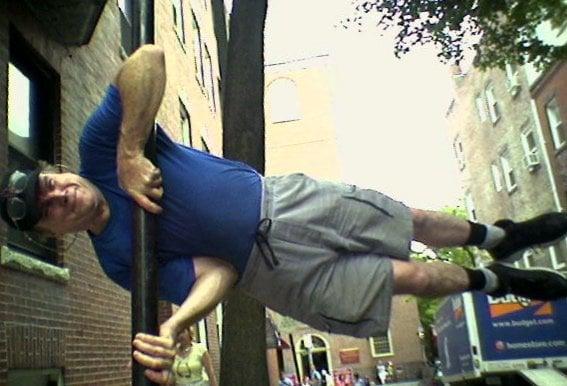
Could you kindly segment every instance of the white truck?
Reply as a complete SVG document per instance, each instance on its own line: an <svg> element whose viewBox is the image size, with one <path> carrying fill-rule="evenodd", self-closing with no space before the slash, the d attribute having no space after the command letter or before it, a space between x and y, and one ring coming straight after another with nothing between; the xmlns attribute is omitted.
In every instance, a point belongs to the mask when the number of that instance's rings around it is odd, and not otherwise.
<svg viewBox="0 0 567 386"><path fill-rule="evenodd" d="M567 386L567 377L564 373L567 369L567 299L551 302L536 301L511 295L495 298L477 292L451 296L446 299L438 312L434 329L443 373L443 382L452 385L491 385L514 386L528 385L549 386Z"/></svg>

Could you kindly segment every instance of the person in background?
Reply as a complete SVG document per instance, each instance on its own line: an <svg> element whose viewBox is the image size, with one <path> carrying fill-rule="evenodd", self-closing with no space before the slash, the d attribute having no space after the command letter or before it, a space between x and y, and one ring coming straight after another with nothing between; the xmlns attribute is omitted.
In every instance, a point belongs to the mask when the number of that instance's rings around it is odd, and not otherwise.
<svg viewBox="0 0 567 386"><path fill-rule="evenodd" d="M284 371L280 372L280 379L279 386L294 386L294 384L290 378L286 376L284 372L282 372Z"/></svg>
<svg viewBox="0 0 567 386"><path fill-rule="evenodd" d="M211 359L206 347L204 345L193 343L193 335L189 329L185 329L179 336L179 342L177 347L177 351L172 368L176 386L218 386L215 373L212 364ZM203 376L205 371L209 379L207 382Z"/></svg>
<svg viewBox="0 0 567 386"><path fill-rule="evenodd" d="M321 373L326 386L334 386L334 381L332 376L326 369L322 369Z"/></svg>
<svg viewBox="0 0 567 386"><path fill-rule="evenodd" d="M321 385L322 377L321 373L318 371L314 365L311 365L310 380L311 378L312 384L312 385L316 386L320 386Z"/></svg>

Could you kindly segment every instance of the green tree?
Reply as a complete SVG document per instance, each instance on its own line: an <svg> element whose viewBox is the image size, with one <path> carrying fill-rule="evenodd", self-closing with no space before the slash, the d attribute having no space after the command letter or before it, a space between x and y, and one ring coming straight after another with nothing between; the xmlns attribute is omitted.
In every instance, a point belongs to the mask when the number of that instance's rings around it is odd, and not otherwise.
<svg viewBox="0 0 567 386"><path fill-rule="evenodd" d="M395 41L395 52L398 57L408 52L414 45L433 44L439 48L438 55L443 62L460 62L467 47L478 51L476 62L481 68L502 67L508 62L519 64L530 62L539 67L545 66L555 61L567 58L567 45L555 46L547 44L538 39L536 35L536 28L544 22L550 22L552 26L565 29L567 17L567 2L563 0L353 0L356 10L354 17L346 20L344 25L361 24L365 15L372 14L378 18L378 24L385 29L392 27L399 28Z"/></svg>

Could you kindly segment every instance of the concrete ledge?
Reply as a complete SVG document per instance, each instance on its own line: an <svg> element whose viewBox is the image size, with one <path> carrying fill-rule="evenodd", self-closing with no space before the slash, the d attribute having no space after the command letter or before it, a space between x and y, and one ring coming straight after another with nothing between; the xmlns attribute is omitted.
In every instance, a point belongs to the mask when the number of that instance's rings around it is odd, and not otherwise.
<svg viewBox="0 0 567 386"><path fill-rule="evenodd" d="M2 246L0 253L0 265L21 271L53 281L65 284L69 282L70 278L70 269L58 267L44 262L31 256L19 251L17 251L6 246Z"/></svg>

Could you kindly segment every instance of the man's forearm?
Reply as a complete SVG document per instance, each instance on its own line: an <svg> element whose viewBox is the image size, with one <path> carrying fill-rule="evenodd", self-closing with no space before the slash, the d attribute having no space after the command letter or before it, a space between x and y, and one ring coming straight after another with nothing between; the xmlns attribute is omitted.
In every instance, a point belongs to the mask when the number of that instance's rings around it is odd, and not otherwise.
<svg viewBox="0 0 567 386"><path fill-rule="evenodd" d="M213 310L218 303L223 300L232 288L236 281L238 276L235 270L225 262L218 261L211 263L207 261L207 269L198 276L187 298L174 315L166 322L172 326L176 333L196 322L204 317Z"/></svg>
<svg viewBox="0 0 567 386"><path fill-rule="evenodd" d="M121 131L118 147L118 158L131 158L143 154L143 150L164 95L166 81L165 62L163 51L155 45L144 45L125 61L116 78L116 83L121 95L123 111Z"/></svg>

